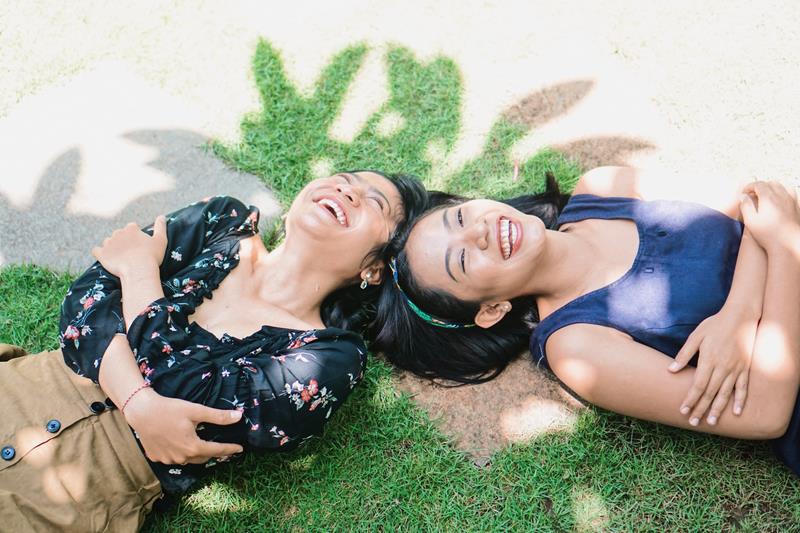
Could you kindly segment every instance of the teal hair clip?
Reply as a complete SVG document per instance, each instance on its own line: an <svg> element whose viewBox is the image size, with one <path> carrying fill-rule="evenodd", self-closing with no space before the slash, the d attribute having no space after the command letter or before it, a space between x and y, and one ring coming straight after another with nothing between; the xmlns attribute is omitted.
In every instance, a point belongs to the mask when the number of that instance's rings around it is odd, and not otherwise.
<svg viewBox="0 0 800 533"><path fill-rule="evenodd" d="M427 323L437 327L452 329L467 328L475 326L474 322L469 324L448 321L433 316L420 309L408 296L403 290L399 283L398 273L396 263L396 258L392 257L389 262L390 269L391 269L395 286L399 290L410 309Z"/></svg>

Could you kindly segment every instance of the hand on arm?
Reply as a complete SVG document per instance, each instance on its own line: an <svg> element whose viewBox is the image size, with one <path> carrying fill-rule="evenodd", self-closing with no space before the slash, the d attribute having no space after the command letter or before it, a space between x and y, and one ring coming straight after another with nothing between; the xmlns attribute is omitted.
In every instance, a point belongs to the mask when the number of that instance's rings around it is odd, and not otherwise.
<svg viewBox="0 0 800 533"><path fill-rule="evenodd" d="M714 426L693 425L678 411L685 397L684 391L693 384L695 369L689 368L670 376L664 376L663 368L669 360L667 356L607 328L584 324L565 327L550 336L547 347L550 365L557 376L576 392L593 403L616 412L648 420L732 437L758 439L776 438L784 433L793 411L800 381L800 294L800 215L795 198L780 185L760 182L750 187L749 192L757 197L758 205L747 199L742 207L745 222L754 239L767 253L767 274L761 319L757 330L748 382L748 407L737 417L721 417Z"/></svg>
<svg viewBox="0 0 800 533"><path fill-rule="evenodd" d="M167 464L202 463L213 457L220 457L242 452L241 445L202 441L196 434L196 425L205 422L220 425L226 425L238 422L242 414L236 410L219 410L179 399L164 397L149 387L139 390L133 397L129 396L145 383L126 340L121 336L116 336L109 346L100 369L100 385L116 405L122 408L128 400L123 414L130 426L136 431L148 457L154 461Z"/></svg>
<svg viewBox="0 0 800 533"><path fill-rule="evenodd" d="M152 236L146 235L136 224L131 223L116 231L99 246L92 249L92 254L106 270L120 278L121 288L125 298L121 301L127 329L139 313L152 302L164 296L160 283L159 267L163 258L167 243L166 220L164 216L158 216L155 221Z"/></svg>
<svg viewBox="0 0 800 533"><path fill-rule="evenodd" d="M242 452L242 447L236 444L215 443L201 440L196 434L196 425L205 422L220 425L227 425L240 421L241 413L236 410L219 410L184 400L162 396L149 387L136 391L145 383L129 345L121 336L116 336L105 353L100 370L100 386L121 409L125 405L124 414L126 420L136 431L147 455L151 460L167 464L202 463L213 457L225 456ZM154 301L164 296L160 283L159 268L167 242L165 217L157 217L151 237L132 224L115 232L98 247L93 250L93 254L109 272L119 277L124 296L122 304L126 324L128 328L141 311Z"/></svg>
<svg viewBox="0 0 800 533"><path fill-rule="evenodd" d="M707 422L712 425L716 423L734 393L733 414L740 415L745 405L749 372L758 323L761 316L767 268L767 258L764 251L746 229L740 247L731 289L723 307L719 312L703 321L690 336L668 368L672 372L679 372L685 367L695 354L699 352L698 362L692 385L681 404L680 412L689 417L690 424L696 426L708 410Z"/></svg>

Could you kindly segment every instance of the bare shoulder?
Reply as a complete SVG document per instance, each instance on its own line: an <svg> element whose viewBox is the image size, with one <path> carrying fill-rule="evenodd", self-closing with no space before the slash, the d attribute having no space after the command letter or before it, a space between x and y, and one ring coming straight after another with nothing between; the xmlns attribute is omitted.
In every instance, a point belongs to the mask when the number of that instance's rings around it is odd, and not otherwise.
<svg viewBox="0 0 800 533"><path fill-rule="evenodd" d="M639 183L639 171L632 167L610 166L596 167L582 175L572 194L590 194L599 196L640 198Z"/></svg>
<svg viewBox="0 0 800 533"><path fill-rule="evenodd" d="M586 391L584 380L594 375L598 367L607 363L606 359L603 354L613 350L617 350L626 343L633 342L630 336L612 328L593 324L578 323L563 327L551 335L548 340L546 346L548 364L554 373L567 385L577 390Z"/></svg>

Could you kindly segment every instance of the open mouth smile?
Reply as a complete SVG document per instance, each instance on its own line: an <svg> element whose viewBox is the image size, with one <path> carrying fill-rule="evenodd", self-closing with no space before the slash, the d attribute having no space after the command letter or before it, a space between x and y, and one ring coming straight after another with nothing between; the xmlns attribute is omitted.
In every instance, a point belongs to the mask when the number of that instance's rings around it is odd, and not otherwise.
<svg viewBox="0 0 800 533"><path fill-rule="evenodd" d="M346 212L341 204L333 198L325 197L317 201L317 204L331 214L341 226L348 227L349 224Z"/></svg>
<svg viewBox="0 0 800 533"><path fill-rule="evenodd" d="M498 242L503 259L506 260L510 258L513 253L517 251L521 242L522 234L522 229L519 223L503 216L498 218Z"/></svg>

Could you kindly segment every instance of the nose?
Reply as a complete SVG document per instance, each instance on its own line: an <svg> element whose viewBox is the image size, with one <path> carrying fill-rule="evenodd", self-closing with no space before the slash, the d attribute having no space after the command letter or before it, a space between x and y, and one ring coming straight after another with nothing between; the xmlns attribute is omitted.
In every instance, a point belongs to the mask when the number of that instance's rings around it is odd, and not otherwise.
<svg viewBox="0 0 800 533"><path fill-rule="evenodd" d="M364 192L361 187L352 184L346 183L341 183L336 185L336 190L346 198L354 207L358 207L360 204L361 198Z"/></svg>
<svg viewBox="0 0 800 533"><path fill-rule="evenodd" d="M467 243L473 244L481 250L486 250L489 245L489 226L487 222L484 218L478 218L471 225L467 227L463 233L464 239Z"/></svg>

